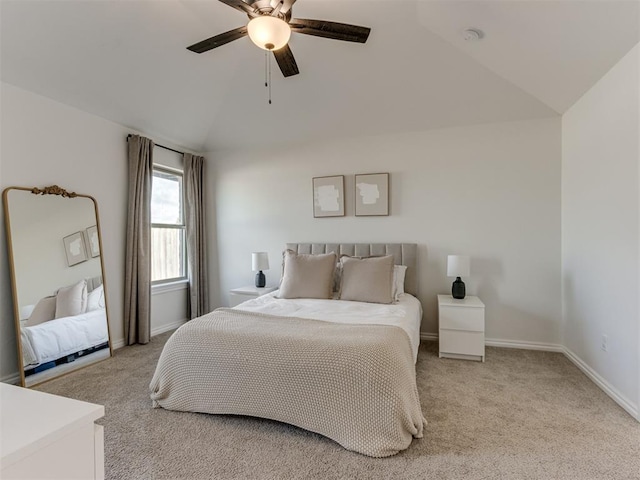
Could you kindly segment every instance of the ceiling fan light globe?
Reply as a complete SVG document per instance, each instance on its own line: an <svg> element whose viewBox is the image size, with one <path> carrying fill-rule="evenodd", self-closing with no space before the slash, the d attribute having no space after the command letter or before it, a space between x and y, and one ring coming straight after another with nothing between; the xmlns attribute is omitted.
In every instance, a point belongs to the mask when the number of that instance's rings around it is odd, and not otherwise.
<svg viewBox="0 0 640 480"><path fill-rule="evenodd" d="M266 50L277 50L285 46L289 41L291 34L291 29L285 21L279 18L267 15L263 15L250 20L247 26L248 34L253 43L260 48Z"/></svg>

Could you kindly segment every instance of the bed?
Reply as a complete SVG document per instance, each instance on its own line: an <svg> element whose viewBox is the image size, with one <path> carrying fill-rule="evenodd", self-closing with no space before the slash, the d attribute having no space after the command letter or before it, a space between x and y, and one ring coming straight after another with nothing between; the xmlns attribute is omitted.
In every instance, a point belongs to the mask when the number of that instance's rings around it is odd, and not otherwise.
<svg viewBox="0 0 640 480"><path fill-rule="evenodd" d="M62 364L71 362L88 354L109 348L109 337L103 289L100 276L95 279L86 279L71 286L59 289L56 295L40 299L39 305L50 303L54 309L47 313L45 318L36 321L33 326L28 323L37 313L33 312L31 318L26 320L20 329L22 354L25 377L27 377ZM67 303L84 302L77 313L54 318L56 301L64 296ZM87 283L90 291L87 293ZM80 295L80 299L74 298Z"/></svg>
<svg viewBox="0 0 640 480"><path fill-rule="evenodd" d="M189 322L177 330L166 343L150 385L153 406L178 411L255 416L291 424L330 438L349 450L373 457L387 457L408 448L414 438L422 438L425 424L419 400L415 377L415 362L419 343L420 303L410 294L416 291L415 244L287 244L288 249L307 261L327 257L329 252L347 256L341 262L357 257L378 258L383 262L407 266L403 292L398 293L393 302L385 304L324 298L280 298L287 295L287 264L280 291L241 304L232 309L222 308ZM342 283L343 287L350 270L344 269ZM342 288L339 295L346 296L346 289Z"/></svg>

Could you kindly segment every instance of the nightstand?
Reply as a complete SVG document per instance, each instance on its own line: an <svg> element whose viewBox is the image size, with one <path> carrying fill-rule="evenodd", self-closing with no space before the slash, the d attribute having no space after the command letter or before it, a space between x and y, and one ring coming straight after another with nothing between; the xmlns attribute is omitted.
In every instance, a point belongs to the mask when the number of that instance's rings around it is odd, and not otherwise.
<svg viewBox="0 0 640 480"><path fill-rule="evenodd" d="M238 288L230 290L229 295L229 299L230 307L234 307L245 301L255 298L259 297L277 290L277 287L266 287L260 288L253 286L246 286L244 287Z"/></svg>
<svg viewBox="0 0 640 480"><path fill-rule="evenodd" d="M485 361L485 339L484 335L485 325L485 305L477 296L467 296L463 299L455 299L450 295L438 295L439 341L439 357Z"/></svg>

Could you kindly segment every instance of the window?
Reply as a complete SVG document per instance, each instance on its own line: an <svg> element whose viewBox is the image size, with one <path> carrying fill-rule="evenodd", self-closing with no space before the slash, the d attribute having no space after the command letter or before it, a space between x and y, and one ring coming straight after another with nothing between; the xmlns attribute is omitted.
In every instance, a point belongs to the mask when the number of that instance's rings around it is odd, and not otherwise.
<svg viewBox="0 0 640 480"><path fill-rule="evenodd" d="M183 181L182 172L154 165L151 201L151 282L155 284L186 279L186 261L183 189Z"/></svg>

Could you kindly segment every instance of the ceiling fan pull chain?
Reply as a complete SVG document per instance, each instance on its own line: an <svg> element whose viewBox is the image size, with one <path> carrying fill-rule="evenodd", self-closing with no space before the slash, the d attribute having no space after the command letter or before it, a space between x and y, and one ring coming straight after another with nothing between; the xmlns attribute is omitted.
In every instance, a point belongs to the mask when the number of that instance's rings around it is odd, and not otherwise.
<svg viewBox="0 0 640 480"><path fill-rule="evenodd" d="M268 74L268 82L269 94L269 98L268 102L271 106L272 102L271 97L271 86L272 82L271 77L271 57L269 54L268 65L269 63Z"/></svg>
<svg viewBox="0 0 640 480"><path fill-rule="evenodd" d="M268 57L267 59L269 52L267 51L265 51L265 87L268 87L268 76L267 78L268 66L267 68Z"/></svg>

